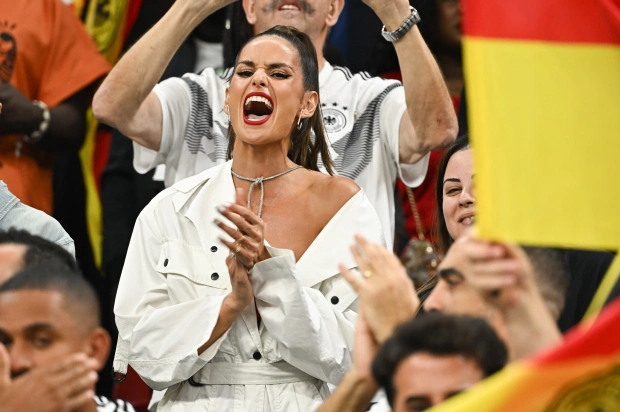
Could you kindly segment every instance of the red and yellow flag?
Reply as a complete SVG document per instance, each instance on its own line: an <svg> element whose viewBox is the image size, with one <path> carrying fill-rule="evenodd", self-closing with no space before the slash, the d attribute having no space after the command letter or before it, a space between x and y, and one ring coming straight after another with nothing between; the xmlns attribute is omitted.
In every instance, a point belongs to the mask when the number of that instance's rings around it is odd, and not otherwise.
<svg viewBox="0 0 620 412"><path fill-rule="evenodd" d="M616 300L613 304L606 308L589 328L578 327L567 334L562 345L527 361L512 364L502 371L481 383L474 389L449 400L431 410L435 412L454 412L458 411L493 412L612 412L620 410L620 326L620 300Z"/></svg>
<svg viewBox="0 0 620 412"><path fill-rule="evenodd" d="M620 176L620 0L462 0L464 22L464 53L471 141L474 148L478 235L485 239L516 242L530 245L617 249L620 245L620 185L617 181ZM530 360L513 364L467 393L455 398L432 410L439 412L465 411L488 412L620 411L620 299L590 323L592 318L568 334L562 345ZM620 273L620 258L616 258L588 312L590 316L596 315Z"/></svg>
<svg viewBox="0 0 620 412"><path fill-rule="evenodd" d="M477 200L477 222L480 236L488 239L510 241L533 245L617 249L620 245L620 185L617 181L620 172L620 0L462 0L464 23L464 52L470 128L475 160Z"/></svg>

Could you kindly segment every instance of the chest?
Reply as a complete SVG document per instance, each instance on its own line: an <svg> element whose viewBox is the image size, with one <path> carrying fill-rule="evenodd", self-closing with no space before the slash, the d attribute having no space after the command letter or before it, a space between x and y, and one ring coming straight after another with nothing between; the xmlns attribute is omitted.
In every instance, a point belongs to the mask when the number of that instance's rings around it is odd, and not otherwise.
<svg viewBox="0 0 620 412"><path fill-rule="evenodd" d="M265 206L262 217L266 224L265 229L265 238L268 243L274 247L288 249L294 251L297 262L320 233L326 223L322 217L321 212L308 196L299 195L288 201Z"/></svg>

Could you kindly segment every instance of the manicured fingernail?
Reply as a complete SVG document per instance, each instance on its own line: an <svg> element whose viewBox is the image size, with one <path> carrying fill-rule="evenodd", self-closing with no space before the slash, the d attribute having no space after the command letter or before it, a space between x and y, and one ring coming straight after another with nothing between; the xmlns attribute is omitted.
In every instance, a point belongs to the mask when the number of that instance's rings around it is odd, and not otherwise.
<svg viewBox="0 0 620 412"><path fill-rule="evenodd" d="M213 222L216 226L217 225L221 224L221 221L219 219L215 218L214 220L213 218Z"/></svg>
<svg viewBox="0 0 620 412"><path fill-rule="evenodd" d="M228 202L224 202L220 205L224 208L229 208L231 205L232 204Z"/></svg>

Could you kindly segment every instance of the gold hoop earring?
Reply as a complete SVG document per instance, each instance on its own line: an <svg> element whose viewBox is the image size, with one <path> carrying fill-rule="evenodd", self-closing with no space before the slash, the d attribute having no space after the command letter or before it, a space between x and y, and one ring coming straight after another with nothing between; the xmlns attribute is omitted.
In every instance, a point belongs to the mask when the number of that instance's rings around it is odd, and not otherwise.
<svg viewBox="0 0 620 412"><path fill-rule="evenodd" d="M299 119L298 120L297 129L300 130L301 130L302 126L302 119L301 115L303 110L302 108L302 111L300 111Z"/></svg>

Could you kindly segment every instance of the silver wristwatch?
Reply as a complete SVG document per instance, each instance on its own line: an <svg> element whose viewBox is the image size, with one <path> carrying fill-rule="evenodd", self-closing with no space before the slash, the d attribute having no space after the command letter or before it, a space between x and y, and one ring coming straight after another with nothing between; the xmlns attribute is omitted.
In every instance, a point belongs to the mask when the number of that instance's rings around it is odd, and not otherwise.
<svg viewBox="0 0 620 412"><path fill-rule="evenodd" d="M390 42L394 42L400 39L415 25L421 21L421 19L416 9L410 6L411 13L400 26L399 28L394 31L390 32L386 31L385 24L382 28L381 34L386 40Z"/></svg>

